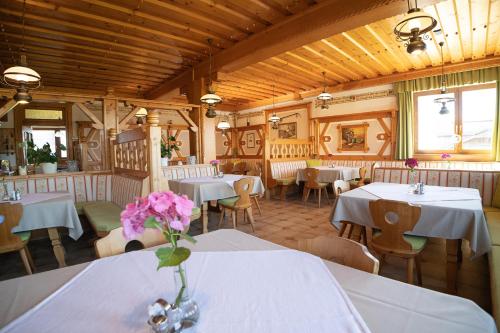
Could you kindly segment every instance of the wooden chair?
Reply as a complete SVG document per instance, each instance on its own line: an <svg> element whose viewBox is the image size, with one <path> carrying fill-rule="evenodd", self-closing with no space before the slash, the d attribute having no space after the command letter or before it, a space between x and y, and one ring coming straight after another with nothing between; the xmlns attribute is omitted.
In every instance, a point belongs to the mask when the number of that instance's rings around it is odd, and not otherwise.
<svg viewBox="0 0 500 333"><path fill-rule="evenodd" d="M366 185L367 180L368 181L366 177L367 169L366 167L360 167L359 170L359 175L360 177L350 181L349 182L351 186L351 190L352 189Z"/></svg>
<svg viewBox="0 0 500 333"><path fill-rule="evenodd" d="M232 161L228 161L221 168L225 175L226 174L232 174L234 169L234 163Z"/></svg>
<svg viewBox="0 0 500 333"><path fill-rule="evenodd" d="M243 161L241 161L234 165L233 173L235 174L239 174L243 175L247 173L247 163Z"/></svg>
<svg viewBox="0 0 500 333"><path fill-rule="evenodd" d="M367 247L352 240L334 236L319 236L312 239L302 239L298 241L298 249L301 251L307 252L320 257L323 259L331 261L360 270L370 273L378 274L379 268L379 261L368 251Z"/></svg>
<svg viewBox="0 0 500 333"><path fill-rule="evenodd" d="M255 168L254 168L247 173L247 175L262 177L262 164L260 163L256 163ZM252 193L251 192L250 197L255 204L259 212L259 215L263 216L262 215L262 211L259 202L260 193Z"/></svg>
<svg viewBox="0 0 500 333"><path fill-rule="evenodd" d="M23 263L28 274L31 274L36 270L31 256L27 246L31 236L31 231L26 232L12 233L12 229L18 225L23 213L23 208L21 204L2 203L0 206L0 214L3 218L3 222L0 225L0 253L4 253L16 251L19 251Z"/></svg>
<svg viewBox="0 0 500 333"><path fill-rule="evenodd" d="M371 244L372 248L381 255L381 261L382 263L386 255L392 255L407 259L407 277L408 283L413 284L413 267L416 266L418 284L422 286L420 258L419 255L424 248L427 242L427 238L419 236L405 235L404 233L412 230L419 220L421 212L421 207L412 205L404 202L380 199L369 203L370 210L375 226L380 229L380 232L375 232Z"/></svg>
<svg viewBox="0 0 500 333"><path fill-rule="evenodd" d="M237 225L237 213L240 209L244 211L244 218L248 216L253 232L255 231L254 224L254 219L252 213L252 203L250 197L251 192L253 191L254 183L254 179L250 177L246 177L234 182L234 188L237 196L230 198L217 200L222 210L219 224L219 228L220 228L225 218L225 213L226 209L232 210L231 211L233 226L235 229Z"/></svg>
<svg viewBox="0 0 500 333"><path fill-rule="evenodd" d="M343 237L343 236L347 229L347 226L349 226L349 230L347 236L348 239L351 239L354 230L358 225L360 228L360 232L357 241L360 242L362 241L364 245L368 245L367 241L367 237L366 228L364 225L359 225L349 221L341 221L342 226L339 232L339 237ZM335 208L340 194L350 190L350 183L343 180L336 180L333 185L334 189L335 197L335 203L330 218L332 220Z"/></svg>
<svg viewBox="0 0 500 333"><path fill-rule="evenodd" d="M306 168L304 171L304 175L306 179L304 186L303 195L303 202L306 203L309 197L310 191L314 190L318 197L318 207L321 208L321 197L323 190L328 201L329 201L327 190L328 183L322 183L317 181L318 176L319 174L319 170L314 168Z"/></svg>
<svg viewBox="0 0 500 333"><path fill-rule="evenodd" d="M167 242L163 235L159 230L147 228L142 235L139 236L136 240L130 241L123 236L123 228L120 227L113 230L106 236L97 240L95 243L95 249L97 257L101 258L121 254L126 252L127 244L135 242L139 242L141 244L139 247L140 249L152 247L167 243Z"/></svg>

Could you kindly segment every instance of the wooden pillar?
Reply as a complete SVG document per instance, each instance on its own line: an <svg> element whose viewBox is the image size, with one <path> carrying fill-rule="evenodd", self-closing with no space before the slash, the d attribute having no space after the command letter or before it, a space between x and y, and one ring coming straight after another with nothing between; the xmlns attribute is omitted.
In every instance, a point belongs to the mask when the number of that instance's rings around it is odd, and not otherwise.
<svg viewBox="0 0 500 333"><path fill-rule="evenodd" d="M65 106L65 110L66 130L66 139L67 146L66 144L67 152L67 160L72 160L74 159L73 152L73 128L72 115L72 111L73 103L66 102Z"/></svg>
<svg viewBox="0 0 500 333"><path fill-rule="evenodd" d="M146 118L147 124L148 125L146 129L148 144L148 155L149 187L150 192L161 191L165 191L169 189L166 177L163 177L163 173L161 163L161 127L159 127L159 113L155 110L150 110Z"/></svg>
<svg viewBox="0 0 500 333"><path fill-rule="evenodd" d="M114 173L115 164L116 158L115 154L116 154L114 147L114 143L116 139L117 134L117 130L115 128L111 128L107 131L109 142L109 148L110 168L113 173ZM87 143L85 142L84 146L86 151L87 149ZM84 152L87 153L87 151ZM82 152L83 154L83 149Z"/></svg>
<svg viewBox="0 0 500 333"><path fill-rule="evenodd" d="M198 127L198 131L196 132L190 131L190 153L197 156L198 163L203 163L204 157L204 137L203 133L204 115L204 109L200 107L201 108L194 108L190 111L189 115L190 117ZM193 80L187 87L186 93L187 95L188 103L192 104L201 105L200 98L204 95L205 91L205 82L204 78L199 78L201 79Z"/></svg>
<svg viewBox="0 0 500 333"><path fill-rule="evenodd" d="M115 98L113 89L108 89L106 97L103 100L103 110L104 140L104 159L103 163L104 167L104 170L110 170L111 166L110 154L109 137L108 133L109 129L115 129L115 133L119 126L118 112L117 111L118 106L116 98Z"/></svg>

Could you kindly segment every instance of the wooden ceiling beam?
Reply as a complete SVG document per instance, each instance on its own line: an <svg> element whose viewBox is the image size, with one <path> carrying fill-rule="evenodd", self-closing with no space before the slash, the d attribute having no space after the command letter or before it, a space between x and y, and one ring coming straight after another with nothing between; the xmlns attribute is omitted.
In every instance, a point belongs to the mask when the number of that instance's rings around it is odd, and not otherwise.
<svg viewBox="0 0 500 333"><path fill-rule="evenodd" d="M292 50L307 44L330 36L392 16L404 13L408 10L406 2L397 0L339 0L335 1L326 1L311 7L304 11L249 37L233 46L214 55L215 71L232 72L245 67L278 55L286 51ZM173 89L171 82L167 82L154 89L147 94L147 98L157 98ZM208 61L204 61L194 68L195 77L206 76L208 69ZM182 73L176 81L181 86L186 85L191 76ZM424 0L420 5L427 5L436 3L442 0Z"/></svg>
<svg viewBox="0 0 500 333"><path fill-rule="evenodd" d="M436 76L441 74L441 67L431 67L429 68L414 70L403 73L398 73L367 79L357 81L353 81L328 87L328 92L337 92L349 90L358 89L380 85L432 76ZM500 56L491 56L483 59L471 60L460 63L445 64L445 73L453 73L500 66ZM239 106L238 110L245 110L272 104L272 99L267 99ZM316 96L323 90L320 88L298 93L302 99ZM274 102L285 102L297 100L297 94L289 94L276 97Z"/></svg>
<svg viewBox="0 0 500 333"><path fill-rule="evenodd" d="M336 70L340 71L343 75L347 75L349 79L349 80L362 78L362 76L358 73L352 70L346 66L342 64L325 52L320 52L315 49L312 45L307 45L302 48L315 56L325 60L325 61L330 64L324 67L329 68L332 64Z"/></svg>

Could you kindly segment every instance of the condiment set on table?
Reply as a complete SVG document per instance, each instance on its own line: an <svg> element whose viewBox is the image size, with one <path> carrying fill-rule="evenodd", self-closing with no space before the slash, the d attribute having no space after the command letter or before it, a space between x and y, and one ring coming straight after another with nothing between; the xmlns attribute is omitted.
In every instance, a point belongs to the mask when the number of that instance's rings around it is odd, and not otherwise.
<svg viewBox="0 0 500 333"><path fill-rule="evenodd" d="M414 190L413 189L413 194L422 195L424 194L424 183L422 182L418 182L420 183L416 183L415 186L416 186Z"/></svg>

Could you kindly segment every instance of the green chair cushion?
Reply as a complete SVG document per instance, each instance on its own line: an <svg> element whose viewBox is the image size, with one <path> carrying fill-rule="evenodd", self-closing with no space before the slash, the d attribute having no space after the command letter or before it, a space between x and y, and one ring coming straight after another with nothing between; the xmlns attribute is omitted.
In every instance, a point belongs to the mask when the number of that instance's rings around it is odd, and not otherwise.
<svg viewBox="0 0 500 333"><path fill-rule="evenodd" d="M296 179L293 177L287 177L289 178L285 178L277 179L276 181L278 185L290 185L295 183Z"/></svg>
<svg viewBox="0 0 500 333"><path fill-rule="evenodd" d="M327 182L318 182L318 183L321 187L325 187L329 185L329 183Z"/></svg>
<svg viewBox="0 0 500 333"><path fill-rule="evenodd" d="M21 232L13 233L17 236L21 238L21 241L25 242L29 241L29 240L31 236L31 231L24 231L26 232Z"/></svg>
<svg viewBox="0 0 500 333"><path fill-rule="evenodd" d="M500 181L498 181L495 187L495 189L492 200L492 204L491 204L493 207L500 208Z"/></svg>
<svg viewBox="0 0 500 333"><path fill-rule="evenodd" d="M306 160L306 163L307 167L317 167L322 165L322 161L321 160L317 160L311 159L313 160Z"/></svg>
<svg viewBox="0 0 500 333"><path fill-rule="evenodd" d="M493 306L493 312L492 314L496 321L498 327L500 327L500 246L492 246L492 250L488 255L489 259L490 277L491 294Z"/></svg>
<svg viewBox="0 0 500 333"><path fill-rule="evenodd" d="M219 199L218 202L221 205L229 207L233 207L238 200L239 198L239 196L236 196L234 197L222 199Z"/></svg>
<svg viewBox="0 0 500 333"><path fill-rule="evenodd" d="M191 220L193 220L198 219L201 215L201 209L198 207L194 207L192 210Z"/></svg>
<svg viewBox="0 0 500 333"><path fill-rule="evenodd" d="M403 237L405 241L409 243L411 246L413 251L419 251L423 249L427 242L427 237L410 235L404 235ZM373 238L376 238L381 235L381 231L378 231L374 230L373 234Z"/></svg>
<svg viewBox="0 0 500 333"><path fill-rule="evenodd" d="M98 232L108 232L121 226L120 219L120 215L123 209L119 206L111 202L99 202L93 204L87 205L83 207L83 210L88 219L90 223L94 228Z"/></svg>
<svg viewBox="0 0 500 333"><path fill-rule="evenodd" d="M485 214L487 222L490 237L492 245L499 246L500 246L500 212L496 212L492 211L494 212L488 212Z"/></svg>
<svg viewBox="0 0 500 333"><path fill-rule="evenodd" d="M105 201L88 201L86 202L79 202L75 203L75 207L77 211L78 215L83 215L84 213L84 212L83 208L86 206L104 202Z"/></svg>

